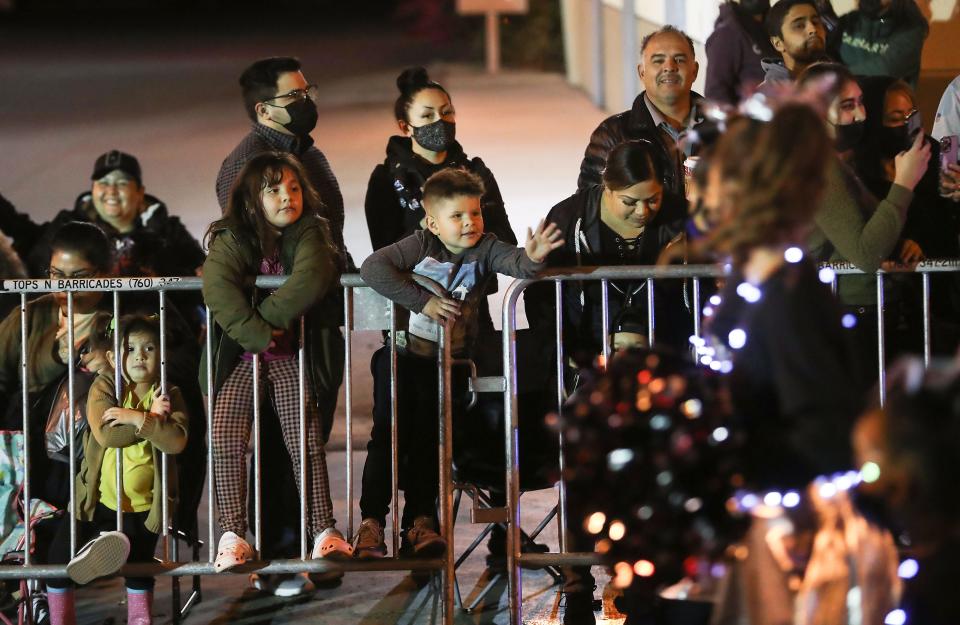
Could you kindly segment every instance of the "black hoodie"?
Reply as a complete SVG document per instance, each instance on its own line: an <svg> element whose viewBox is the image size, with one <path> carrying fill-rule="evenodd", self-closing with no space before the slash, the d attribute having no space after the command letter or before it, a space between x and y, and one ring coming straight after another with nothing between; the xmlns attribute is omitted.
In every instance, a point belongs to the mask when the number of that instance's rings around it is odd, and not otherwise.
<svg viewBox="0 0 960 625"><path fill-rule="evenodd" d="M707 100L731 104L736 104L746 92L764 81L764 70L761 66L761 59L778 55L761 23L742 13L738 4L728 2L722 5L713 32L706 41L706 51L708 60L705 90Z"/></svg>
<svg viewBox="0 0 960 625"><path fill-rule="evenodd" d="M499 240L516 246L517 239L510 225L499 188L492 173L479 157L468 158L458 142L454 142L448 150L446 159L440 164L430 163L413 152L410 137L392 136L388 142L385 161L374 168L369 181L365 202L365 213L372 246L374 251L396 242L423 228L420 224L425 214L421 204L423 183L433 174L447 168L463 168L479 176L482 180L486 190L481 200L485 231L494 233Z"/></svg>

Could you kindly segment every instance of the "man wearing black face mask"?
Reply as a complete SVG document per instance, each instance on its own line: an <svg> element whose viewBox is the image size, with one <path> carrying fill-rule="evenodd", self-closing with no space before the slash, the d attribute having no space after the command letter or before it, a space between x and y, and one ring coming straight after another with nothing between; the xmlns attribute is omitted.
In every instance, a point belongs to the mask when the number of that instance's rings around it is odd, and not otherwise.
<svg viewBox="0 0 960 625"><path fill-rule="evenodd" d="M890 76L904 80L915 88L919 74L923 44L929 30L928 23L914 0L859 0L858 9L843 16L840 21L840 27L843 33L840 51L841 59L855 75L872 76Z"/></svg>
<svg viewBox="0 0 960 625"><path fill-rule="evenodd" d="M292 153L297 156L303 165L311 182L320 195L327 212L323 215L329 220L332 235L343 257L348 257L343 238L344 211L342 195L336 178L326 157L315 145L310 135L319 119L315 101L317 87L308 84L301 70L300 60L288 57L272 57L256 61L243 72L239 80L246 111L253 124L251 131L224 160L216 180L216 191L221 210L225 209L232 184L247 161L256 153L272 150Z"/></svg>
<svg viewBox="0 0 960 625"><path fill-rule="evenodd" d="M770 9L770 0L729 0L720 6L720 12L713 32L706 41L706 52L708 58L705 95L708 100L732 104L736 104L744 94L760 83L764 77L761 58L775 56L776 52L765 32L763 22Z"/></svg>
<svg viewBox="0 0 960 625"><path fill-rule="evenodd" d="M312 185L319 193L334 242L340 253L340 269L348 270L354 266L343 240L344 211L343 200L337 180L324 154L315 146L310 134L317 122L316 87L306 81L298 59L287 57L272 57L256 61L243 71L239 79L245 108L254 126L223 162L216 181L216 191L221 210L226 207L232 185L247 162L256 154L266 151L279 151L293 154L300 160ZM263 520L262 555L263 559L299 557L299 530L297 525L299 500L292 469L277 420L268 415L261 421L262 483L270 487L262 489ZM323 353L310 355L325 370L320 379L313 380L325 444L331 432L339 387L343 378L344 346L336 315L332 315L328 327L313 327L308 331L325 335L318 343L323 346ZM254 575L252 582L260 590L272 590L277 596L292 596L313 590L312 581L304 575L270 577ZM339 289L332 290L319 305L335 311L343 309ZM340 576L336 574L321 574L319 581L337 583ZM267 402L263 409L268 412L272 409Z"/></svg>

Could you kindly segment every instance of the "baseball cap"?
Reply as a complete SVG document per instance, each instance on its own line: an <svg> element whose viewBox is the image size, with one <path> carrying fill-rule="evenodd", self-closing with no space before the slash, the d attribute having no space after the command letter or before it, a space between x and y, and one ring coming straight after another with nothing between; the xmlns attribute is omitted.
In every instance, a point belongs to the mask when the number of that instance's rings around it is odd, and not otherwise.
<svg viewBox="0 0 960 625"><path fill-rule="evenodd" d="M115 170L119 170L127 174L136 180L138 184L142 186L141 169L138 160L132 155L116 150L112 150L103 154L97 158L91 178L91 180L96 180Z"/></svg>

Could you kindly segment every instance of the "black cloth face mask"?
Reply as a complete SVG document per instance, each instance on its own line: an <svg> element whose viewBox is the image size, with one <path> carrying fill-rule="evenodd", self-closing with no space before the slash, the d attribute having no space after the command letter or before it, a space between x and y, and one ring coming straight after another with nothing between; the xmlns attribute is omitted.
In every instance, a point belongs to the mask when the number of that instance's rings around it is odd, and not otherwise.
<svg viewBox="0 0 960 625"><path fill-rule="evenodd" d="M909 149L912 143L907 124L893 127L883 126L877 130L877 142L881 157L887 159L893 158L901 152Z"/></svg>
<svg viewBox="0 0 960 625"><path fill-rule="evenodd" d="M290 121L282 125L289 131L296 136L301 137L308 135L315 127L318 120L318 113L316 105L312 100L308 98L298 99L294 102L284 107L290 117Z"/></svg>
<svg viewBox="0 0 960 625"><path fill-rule="evenodd" d="M436 121L420 127L411 127L413 138L419 145L427 150L438 153L446 151L450 145L455 141L456 124L440 119Z"/></svg>
<svg viewBox="0 0 960 625"><path fill-rule="evenodd" d="M835 147L838 152L845 152L857 146L860 142L864 133L865 127L865 121L858 121L847 124L834 126L836 132Z"/></svg>

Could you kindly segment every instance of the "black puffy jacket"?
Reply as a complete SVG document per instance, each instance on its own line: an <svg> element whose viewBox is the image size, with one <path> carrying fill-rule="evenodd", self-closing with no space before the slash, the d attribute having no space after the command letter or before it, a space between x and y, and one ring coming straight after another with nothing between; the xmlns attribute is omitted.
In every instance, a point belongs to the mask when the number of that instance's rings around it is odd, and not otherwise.
<svg viewBox="0 0 960 625"><path fill-rule="evenodd" d="M661 148L664 161L664 178L663 182L665 189L679 196L684 196L684 183L682 167L682 158L678 157L675 145L667 145L655 125L644 100L645 92L641 92L634 101L631 109L609 117L596 128L591 136L582 161L577 185L580 190L601 183L601 175L609 153L618 145L626 141L643 139L650 141ZM703 97L691 91L694 116L698 114ZM695 126L703 120L697 118Z"/></svg>

